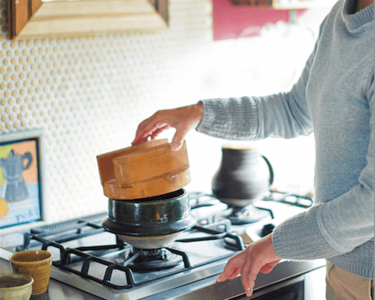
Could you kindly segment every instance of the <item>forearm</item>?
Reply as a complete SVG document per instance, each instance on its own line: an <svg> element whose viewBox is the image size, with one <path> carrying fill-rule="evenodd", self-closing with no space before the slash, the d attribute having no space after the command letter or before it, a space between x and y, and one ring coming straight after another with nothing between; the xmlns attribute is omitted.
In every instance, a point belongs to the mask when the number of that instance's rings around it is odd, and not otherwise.
<svg viewBox="0 0 375 300"><path fill-rule="evenodd" d="M307 62L305 67L298 81L288 93L282 93L261 97L222 98L201 100L204 106L203 118L196 130L214 137L233 140L256 140L270 137L293 138L302 135L309 135L312 131L312 119L310 110L307 103L306 94L306 87L309 76L309 72L313 59L313 53Z"/></svg>
<svg viewBox="0 0 375 300"><path fill-rule="evenodd" d="M273 242L276 253L281 257L287 259L303 260L323 258L328 258L350 252L356 247L366 242L374 237L374 207L373 192L362 184L358 184L349 191L332 201L315 206L305 213L296 216L288 220L276 228L273 235Z"/></svg>
<svg viewBox="0 0 375 300"><path fill-rule="evenodd" d="M309 135L312 131L312 121L308 106L304 99L298 99L298 94L293 90L289 93L284 93L272 95L264 97L250 97L219 99L209 99L201 101L204 106L202 122L197 126L197 131L214 137L232 140L256 140L270 137L289 138L293 138L302 135Z"/></svg>
<svg viewBox="0 0 375 300"><path fill-rule="evenodd" d="M203 117L200 123L196 129L200 132L214 137L231 140L253 140L256 138L259 125L258 118L258 110L255 102L252 98L242 97L244 98L210 99L203 100L200 102L204 105L203 113Z"/></svg>

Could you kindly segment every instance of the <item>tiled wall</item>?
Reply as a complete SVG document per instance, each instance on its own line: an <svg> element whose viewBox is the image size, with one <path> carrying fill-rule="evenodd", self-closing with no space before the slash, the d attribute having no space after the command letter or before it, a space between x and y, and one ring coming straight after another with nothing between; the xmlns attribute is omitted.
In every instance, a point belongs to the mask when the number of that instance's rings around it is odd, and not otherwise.
<svg viewBox="0 0 375 300"><path fill-rule="evenodd" d="M11 42L6 39L6 0L1 0L0 5L0 104L0 133L4 134L38 128L44 129L46 139L45 146L47 193L47 221L57 221L106 210L107 202L102 193L96 162L96 155L130 145L138 123L158 109L174 107L194 103L202 98L218 96L252 94L264 94L288 88L296 77L313 44L314 35L302 25L291 30L282 25L266 29L262 36L250 39L212 42L211 3L207 0L170 0L170 29L161 33L104 34L80 38L48 39ZM292 142L280 153L280 141L259 142L257 146L274 160L280 173L278 181L280 185L311 185L313 156L311 137ZM201 189L209 191L211 178L220 161L220 147L223 142L192 132L187 139L192 177L192 182L187 188L192 190ZM304 152L301 158L295 158L295 152ZM173 132L169 131L162 136L170 138ZM300 166L301 161L306 162L303 170ZM285 181L285 174L290 174L291 178ZM301 174L307 178L301 184ZM293 171L286 172L286 166Z"/></svg>

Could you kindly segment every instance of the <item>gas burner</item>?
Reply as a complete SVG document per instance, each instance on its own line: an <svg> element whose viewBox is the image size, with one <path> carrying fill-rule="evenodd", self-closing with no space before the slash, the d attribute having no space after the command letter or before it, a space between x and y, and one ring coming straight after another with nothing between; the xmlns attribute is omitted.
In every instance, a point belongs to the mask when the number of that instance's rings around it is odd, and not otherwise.
<svg viewBox="0 0 375 300"><path fill-rule="evenodd" d="M183 262L182 257L173 253L166 248L152 249L141 249L133 248L133 250L130 254L127 260L128 262L127 266L135 270L142 271L159 270L171 268L176 266Z"/></svg>
<svg viewBox="0 0 375 300"><path fill-rule="evenodd" d="M202 225L202 226L215 223L221 220L226 218L230 213L229 208L228 210L228 205L224 203L217 199L214 195L201 192L189 192L189 200L191 208L191 214L195 216L197 220L197 224Z"/></svg>
<svg viewBox="0 0 375 300"><path fill-rule="evenodd" d="M269 190L269 194L265 196L263 200L266 201L271 201L288 204L289 205L305 208L310 208L313 204L313 195L299 195L291 193L287 193L275 190Z"/></svg>
<svg viewBox="0 0 375 300"><path fill-rule="evenodd" d="M269 217L273 220L273 215L271 210L264 208L260 208L253 206L255 205L250 204L250 205L243 207L232 207L230 208L232 211L228 218L231 222L233 225L237 225L248 224L254 223L266 218Z"/></svg>

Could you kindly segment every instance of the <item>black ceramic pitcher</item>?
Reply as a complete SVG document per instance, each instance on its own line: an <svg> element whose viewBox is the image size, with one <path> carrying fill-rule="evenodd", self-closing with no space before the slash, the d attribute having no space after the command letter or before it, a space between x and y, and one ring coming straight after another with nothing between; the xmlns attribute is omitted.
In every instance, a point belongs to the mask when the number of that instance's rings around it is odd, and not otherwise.
<svg viewBox="0 0 375 300"><path fill-rule="evenodd" d="M222 146L222 158L220 166L213 178L212 183L212 189L213 193L219 200L232 206L243 207L253 203L263 198L268 190L274 179L274 175L272 167L267 158L259 153L256 149L246 148L237 148Z"/></svg>

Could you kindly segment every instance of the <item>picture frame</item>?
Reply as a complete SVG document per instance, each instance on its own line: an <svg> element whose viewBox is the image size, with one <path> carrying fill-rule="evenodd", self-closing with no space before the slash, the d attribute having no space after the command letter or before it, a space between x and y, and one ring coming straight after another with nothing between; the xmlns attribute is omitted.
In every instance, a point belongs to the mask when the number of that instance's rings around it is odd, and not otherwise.
<svg viewBox="0 0 375 300"><path fill-rule="evenodd" d="M11 231L15 229L19 230L20 228L41 225L45 224L45 200L46 192L44 160L44 136L43 129L36 129L27 131L5 134L0 134L0 229L2 233Z"/></svg>

